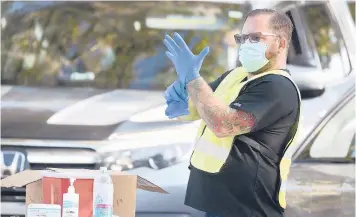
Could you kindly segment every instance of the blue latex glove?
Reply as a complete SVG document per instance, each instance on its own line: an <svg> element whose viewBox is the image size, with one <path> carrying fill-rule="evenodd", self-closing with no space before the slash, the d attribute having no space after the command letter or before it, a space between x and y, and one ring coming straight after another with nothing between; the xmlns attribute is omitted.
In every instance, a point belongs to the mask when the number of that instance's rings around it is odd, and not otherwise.
<svg viewBox="0 0 356 217"><path fill-rule="evenodd" d="M173 63L177 72L179 81L185 86L186 84L200 76L199 72L201 68L204 59L209 52L209 47L205 47L198 55L194 55L189 48L183 39L178 33L174 33L174 40L168 34L163 41L168 50L166 53L167 56Z"/></svg>
<svg viewBox="0 0 356 217"><path fill-rule="evenodd" d="M167 102L172 101L188 101L188 93L184 86L178 81L176 81L173 83L166 89L165 94L165 98Z"/></svg>
<svg viewBox="0 0 356 217"><path fill-rule="evenodd" d="M181 116L188 115L189 113L188 107L188 103L184 101L173 101L169 103L167 103L168 106L165 111L165 115L170 119L176 118Z"/></svg>
<svg viewBox="0 0 356 217"><path fill-rule="evenodd" d="M168 105L165 111L165 115L172 119L180 116L187 115L189 114L188 107L188 94L184 87L179 81L176 81L168 87L165 92L165 97L167 105Z"/></svg>

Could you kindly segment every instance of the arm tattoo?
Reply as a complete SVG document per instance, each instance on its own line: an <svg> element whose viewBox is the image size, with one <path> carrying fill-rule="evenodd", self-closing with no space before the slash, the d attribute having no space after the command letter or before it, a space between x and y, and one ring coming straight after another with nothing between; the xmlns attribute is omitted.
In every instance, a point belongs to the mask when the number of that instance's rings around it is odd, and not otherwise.
<svg viewBox="0 0 356 217"><path fill-rule="evenodd" d="M193 102L200 116L205 122L210 129L219 137L230 136L238 135L243 134L250 132L255 123L255 117L250 113L244 111L231 108L214 95L209 85L205 82L203 78L200 77L188 83L187 88Z"/></svg>

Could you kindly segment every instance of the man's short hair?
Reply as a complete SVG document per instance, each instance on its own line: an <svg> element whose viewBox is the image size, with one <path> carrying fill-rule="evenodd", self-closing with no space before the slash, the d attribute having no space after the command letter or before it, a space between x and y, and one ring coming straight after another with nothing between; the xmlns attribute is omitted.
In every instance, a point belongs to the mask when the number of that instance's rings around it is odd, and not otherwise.
<svg viewBox="0 0 356 217"><path fill-rule="evenodd" d="M274 34L282 35L287 41L287 48L289 45L291 40L293 29L294 27L292 22L290 19L285 13L276 11L277 10L269 9L256 9L249 12L246 17L245 22L248 17L253 17L259 15L270 15L270 21L269 19L271 29L272 29Z"/></svg>

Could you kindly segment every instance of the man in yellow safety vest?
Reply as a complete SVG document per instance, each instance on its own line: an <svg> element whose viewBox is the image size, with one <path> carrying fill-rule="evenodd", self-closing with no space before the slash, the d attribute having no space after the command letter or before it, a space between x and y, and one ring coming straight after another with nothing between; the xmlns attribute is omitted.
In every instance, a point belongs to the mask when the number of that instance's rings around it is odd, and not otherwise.
<svg viewBox="0 0 356 217"><path fill-rule="evenodd" d="M239 45L239 60L242 66L225 73L209 85L199 74L202 63L209 50L208 46L197 55L193 54L179 34L175 33L173 37L166 35L163 42L167 48L166 55L174 64L178 77L177 81L167 88L165 95L167 103L166 115L171 118L178 117L183 120L202 120L198 131L195 145L190 162L190 176L186 193L185 204L196 209L206 212L208 216L231 217L282 217L286 206L285 195L285 188L291 162L290 147L295 144L295 139L298 129L301 100L299 90L292 80L286 66L288 49L291 38L293 27L291 20L285 14L269 9L258 9L250 12L246 17L241 34L234 35L236 41Z"/></svg>

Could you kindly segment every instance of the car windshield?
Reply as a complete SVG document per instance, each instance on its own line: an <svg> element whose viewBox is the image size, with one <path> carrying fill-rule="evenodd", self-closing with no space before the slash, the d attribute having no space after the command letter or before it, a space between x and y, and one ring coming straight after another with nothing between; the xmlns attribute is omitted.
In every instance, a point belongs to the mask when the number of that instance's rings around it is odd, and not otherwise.
<svg viewBox="0 0 356 217"><path fill-rule="evenodd" d="M15 2L2 2L2 17L1 21L2 35L1 44L2 48L1 57L1 83L11 85L44 86L50 87L65 86L104 88L112 89L116 88L135 89L160 90L165 88L176 79L176 73L165 53L162 40L167 33L179 32L191 47L194 53L197 53L208 44L211 49L210 53L206 58L200 73L209 81L215 78L225 71L234 67L236 63L237 48L232 35L239 31L244 14L251 9L247 4L207 2L178 2L174 1L158 2L49 2L42 1L34 2Z"/></svg>

